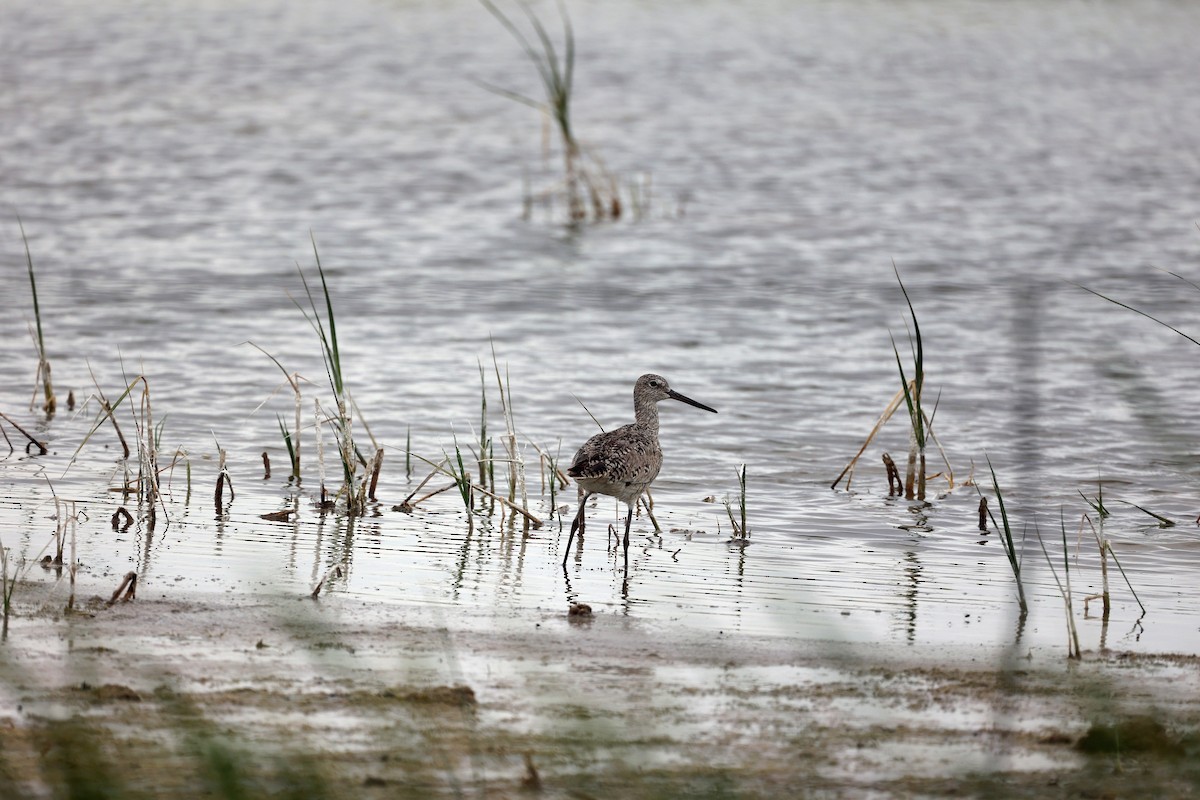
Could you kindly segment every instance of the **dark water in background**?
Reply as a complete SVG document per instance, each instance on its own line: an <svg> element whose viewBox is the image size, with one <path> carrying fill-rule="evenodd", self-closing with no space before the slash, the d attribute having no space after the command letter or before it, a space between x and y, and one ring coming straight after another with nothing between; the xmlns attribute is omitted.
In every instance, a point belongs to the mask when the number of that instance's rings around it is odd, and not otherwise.
<svg viewBox="0 0 1200 800"><path fill-rule="evenodd" d="M79 533L84 574L104 587L137 568L152 595L177 587L306 593L334 562L349 567L328 589L395 601L556 614L575 596L601 611L727 630L921 642L1007 642L1015 626L1012 581L996 538L976 531L976 489L963 486L924 510L886 498L879 452L904 453L908 440L898 418L866 456L850 494L828 489L899 385L889 333L904 341L904 305L891 265L902 270L925 336L929 394L940 392L935 426L960 482L992 460L1011 503L1058 545L1060 507L1071 539L1099 478L1113 513L1105 528L1149 613L1144 620L1118 577L1110 646L1200 652L1198 597L1196 345L1077 288L1086 284L1187 329L1200 293L1156 267L1200 279L1199 7L1184 3L571 3L578 48L575 127L616 174L654 186L649 218L568 231L543 211L520 220L523 176L547 187L558 165L534 112L481 89L472 78L536 94L534 71L502 28L475 2L8 2L0 59L0 294L0 409L36 427L57 455L0 461L0 536L16 555L37 556L53 528L51 488L87 508ZM582 561L563 577L557 523L524 540L481 520L470 538L454 493L441 494L412 517L387 510L414 487L402 475L404 436L429 457L475 436L481 360L491 380L491 345L510 375L517 426L528 439L568 455L595 429L576 396L609 428L628 420L633 378L660 371L681 391L721 410L717 418L679 405L662 410L666 465L654 491L662 537L638 520L628 597L599 534L611 504L600 503ZM332 286L347 381L374 435L388 446L377 517L323 519L305 502L295 525L259 519L288 502L276 413L293 413L280 371L249 340L312 380L305 411L324 383L318 343L291 299L303 296L295 264L312 269L311 231ZM32 313L17 213L28 232L57 390L90 395L89 365L111 399L137 373L147 374L165 451L187 450L195 486L187 504L182 466L172 476L171 527L111 532L116 439L103 428L64 475L66 463L90 428L95 408L40 424L26 409L37 364L26 328ZM1025 639L1061 647L1061 603L1035 546L1025 562L1035 605ZM731 550L720 499L735 492L739 464L748 463L752 546ZM214 438L227 450L237 496L225 520L213 520ZM1099 582L1094 546L1071 569L1077 598ZM1099 620L1079 620L1085 648L1100 643ZM1179 521L1166 530L1119 498ZM276 477L262 482L261 450L272 451ZM535 493L537 454L525 449Z"/></svg>

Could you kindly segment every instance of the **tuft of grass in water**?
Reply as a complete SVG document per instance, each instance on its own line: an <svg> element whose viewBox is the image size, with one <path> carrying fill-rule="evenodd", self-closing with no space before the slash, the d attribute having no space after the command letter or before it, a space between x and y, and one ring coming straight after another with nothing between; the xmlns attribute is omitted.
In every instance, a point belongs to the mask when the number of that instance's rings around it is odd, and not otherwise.
<svg viewBox="0 0 1200 800"><path fill-rule="evenodd" d="M538 452L542 479L542 493L549 492L549 514L552 519L557 514L557 492L569 485L569 479L561 467L561 447L562 443L560 438L557 444L557 449L553 455L532 441L528 439L530 445Z"/></svg>
<svg viewBox="0 0 1200 800"><path fill-rule="evenodd" d="M482 4L516 40L534 66L542 83L546 101L541 103L526 96L487 84L483 84L488 90L546 113L556 126L562 140L569 219L572 224L584 221L586 214L580 189L579 164L581 150L572 130L571 109L575 53L573 30L564 4L560 1L558 6L563 25L564 55L560 58L552 40L541 21L527 4L520 5L536 35L540 48L535 48L512 20L490 0L479 0Z"/></svg>
<svg viewBox="0 0 1200 800"><path fill-rule="evenodd" d="M290 473L292 481L299 485L301 478L301 442L302 396L300 385L302 378L298 372L288 372L281 362L270 353L253 342L247 343L256 348L270 359L280 370L283 374L287 385L291 388L294 398L295 427L293 432L289 430L282 416L277 414L277 418L285 446L288 452L291 469Z"/></svg>
<svg viewBox="0 0 1200 800"><path fill-rule="evenodd" d="M294 441L291 431L287 427L282 415L277 415L277 420L284 444L289 456L289 463L291 467L291 479L298 483L300 479L299 446L299 440L298 435Z"/></svg>
<svg viewBox="0 0 1200 800"><path fill-rule="evenodd" d="M34 266L28 241L22 222L17 218L26 252L28 274L31 288L36 330L35 340L38 352L38 369L34 392L36 398L37 384L39 380L42 386L44 402L41 409L50 417L55 416L57 401L52 384L50 364L46 352L40 308L36 286Z"/></svg>
<svg viewBox="0 0 1200 800"><path fill-rule="evenodd" d="M542 112L553 122L562 144L564 161L564 180L569 222L572 226L584 222L588 215L586 201L590 201L594 220L617 219L623 213L617 182L594 154L591 158L596 170L595 175L584 163L584 152L574 132L571 115L575 58L574 32L565 4L560 0L557 5L562 24L563 51L561 57L543 22L525 1L518 0L518 5L526 18L537 42L536 47L512 19L491 0L479 1L516 41L533 65L541 82L545 100L541 101L485 82L478 82L487 90ZM523 216L528 217L532 203L531 193L526 187Z"/></svg>
<svg viewBox="0 0 1200 800"><path fill-rule="evenodd" d="M1106 518L1110 515L1110 511L1104 506L1103 496L1102 481L1098 481L1098 492L1095 498L1089 498L1080 491L1078 493L1084 500L1102 520Z"/></svg>
<svg viewBox="0 0 1200 800"><path fill-rule="evenodd" d="M469 531L473 531L474 525L474 504L475 486L472 482L468 471L456 435L454 441L454 454L453 458L443 450L443 460L437 464L424 459L434 467L434 473L440 472L450 477L454 482L452 486L457 488L466 513Z"/></svg>
<svg viewBox="0 0 1200 800"><path fill-rule="evenodd" d="M737 471L739 486L738 506L740 522L735 516L733 511L732 502L727 496L724 501L724 506L729 518L735 537L745 539L749 537L749 530L747 524L746 485L746 464L741 464Z"/></svg>
<svg viewBox="0 0 1200 800"><path fill-rule="evenodd" d="M894 261L893 267L912 319L912 331L910 335L910 347L913 357L913 380L908 380L902 360L894 338L892 338L892 345L901 380L902 389L910 420L911 436L905 479L905 498L924 500L926 489L926 441L927 437L926 418L922 404L922 395L925 380L923 342L917 318L912 303ZM914 494L914 473L916 486Z"/></svg>
<svg viewBox="0 0 1200 800"><path fill-rule="evenodd" d="M1071 586L1070 581L1069 550L1064 519L1060 509L1060 528L1062 537L1064 576L1061 582L1039 530L1035 524L1035 534L1052 575L1064 602L1068 635L1068 658L1072 660L1078 660L1082 657L1078 634L1074 619Z"/></svg>
<svg viewBox="0 0 1200 800"><path fill-rule="evenodd" d="M1104 535L1103 520L1102 518L1098 527L1092 523L1091 519L1085 514L1081 520L1081 530L1084 523L1089 526L1100 551L1102 578L1102 592L1099 596L1102 601L1103 614L1106 619L1110 611L1110 600L1108 578L1107 559L1110 555L1144 616L1146 610L1123 569L1120 564L1109 538ZM1088 599L1096 599L1096 595L1085 599L1085 612Z"/></svg>
<svg viewBox="0 0 1200 800"><path fill-rule="evenodd" d="M138 475L136 479L126 478L126 489L135 484L139 503L145 503L148 529L153 530L156 523L156 509L161 505L164 516L167 514L159 479L158 450L163 426L154 424L149 382L143 374L131 379L116 401L111 404L104 401L101 409L91 428L80 443L71 459L72 463L105 421L113 417L121 404L131 397L136 387L141 386L141 392L137 399L137 408L130 411L137 436ZM189 488L190 484L190 465L189 461Z"/></svg>
<svg viewBox="0 0 1200 800"><path fill-rule="evenodd" d="M492 349L492 360L499 392L502 414L505 424L505 434L502 439L506 453L506 462L508 466L508 482L507 505L514 508L519 507L527 512L528 508L528 496L524 458L520 450L512 407L511 385L506 364L504 375L502 378L493 342ZM527 523L530 518L526 512L524 517ZM495 490L493 474L493 492Z"/></svg>
<svg viewBox="0 0 1200 800"><path fill-rule="evenodd" d="M1021 576L1021 558L1014 541L1012 530L1001 490L989 457L988 464L994 490L1001 515L1002 526L997 524L996 520L989 507L984 508L994 527L999 531L1000 539L1016 583L1020 610L1022 617L1028 614L1028 607L1023 588Z"/></svg>
<svg viewBox="0 0 1200 800"><path fill-rule="evenodd" d="M893 268L908 308L912 323L910 340L913 362L913 379L908 377L894 337L890 337L901 380L901 387L892 398L859 449L831 484L831 488L836 488L845 479L845 489L849 490L855 466L884 425L888 422L903 403L908 412L910 432L910 445L903 493L907 499L926 500L926 449L930 440L936 446L945 466L945 476L949 490L955 487L953 471L932 426L936 405L931 413L926 414L922 400L925 377L923 341L914 308L894 262ZM892 490L892 471L888 467L889 494ZM890 462L890 456L885 456L885 466Z"/></svg>
<svg viewBox="0 0 1200 800"><path fill-rule="evenodd" d="M332 298L320 259L315 237L311 237L315 261L320 279L324 310L324 320L303 270L298 268L309 304L308 311L297 301L297 306L318 335L327 376L333 396L336 411L323 420L318 414L318 424L327 423L333 428L343 475L343 484L336 496L344 498L348 515L355 516L365 513L367 502L367 481L358 471L359 466L367 466L366 460L358 453L353 436L352 400L346 387L340 356ZM322 479L322 505L326 501Z"/></svg>

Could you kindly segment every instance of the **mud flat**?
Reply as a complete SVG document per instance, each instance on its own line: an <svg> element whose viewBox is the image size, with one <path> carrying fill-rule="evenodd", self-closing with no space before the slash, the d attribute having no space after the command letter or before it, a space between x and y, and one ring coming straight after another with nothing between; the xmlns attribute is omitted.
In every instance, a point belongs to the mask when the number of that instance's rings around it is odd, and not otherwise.
<svg viewBox="0 0 1200 800"><path fill-rule="evenodd" d="M429 796L660 797L1189 796L1200 787L1200 660L1192 656L1089 652L1073 664L1060 651L848 645L844 643L704 632L599 613L571 617L561 608L520 616L430 605L373 604L344 598L143 592L135 601L108 606L101 597L82 598L68 614L62 585L34 582L18 585L8 638L0 648L0 795L6 798L63 796L160 797L422 797Z"/></svg>

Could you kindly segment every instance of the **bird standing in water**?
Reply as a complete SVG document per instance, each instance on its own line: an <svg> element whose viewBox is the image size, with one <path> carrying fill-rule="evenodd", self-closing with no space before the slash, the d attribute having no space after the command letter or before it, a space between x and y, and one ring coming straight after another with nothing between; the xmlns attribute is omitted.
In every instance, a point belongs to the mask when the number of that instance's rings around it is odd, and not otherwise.
<svg viewBox="0 0 1200 800"><path fill-rule="evenodd" d="M715 409L693 400L671 389L665 378L654 374L645 374L638 379L634 388L635 422L594 436L581 445L566 473L575 479L583 494L577 513L572 523L563 562L565 568L576 530L583 536L587 501L594 494L613 496L628 506L623 544L625 568L627 574L630 529L636 502L657 476L662 465L663 457L658 438L659 425L657 403L662 400L674 399L716 414Z"/></svg>

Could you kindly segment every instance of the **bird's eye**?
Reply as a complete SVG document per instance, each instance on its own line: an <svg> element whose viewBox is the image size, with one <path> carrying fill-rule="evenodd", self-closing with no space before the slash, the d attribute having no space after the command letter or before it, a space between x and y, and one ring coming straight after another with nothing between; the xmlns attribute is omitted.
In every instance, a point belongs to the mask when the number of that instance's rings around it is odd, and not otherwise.
<svg viewBox="0 0 1200 800"><path fill-rule="evenodd" d="M660 382L657 380L651 380L649 383L650 386L654 388L658 388L660 386Z"/></svg>

